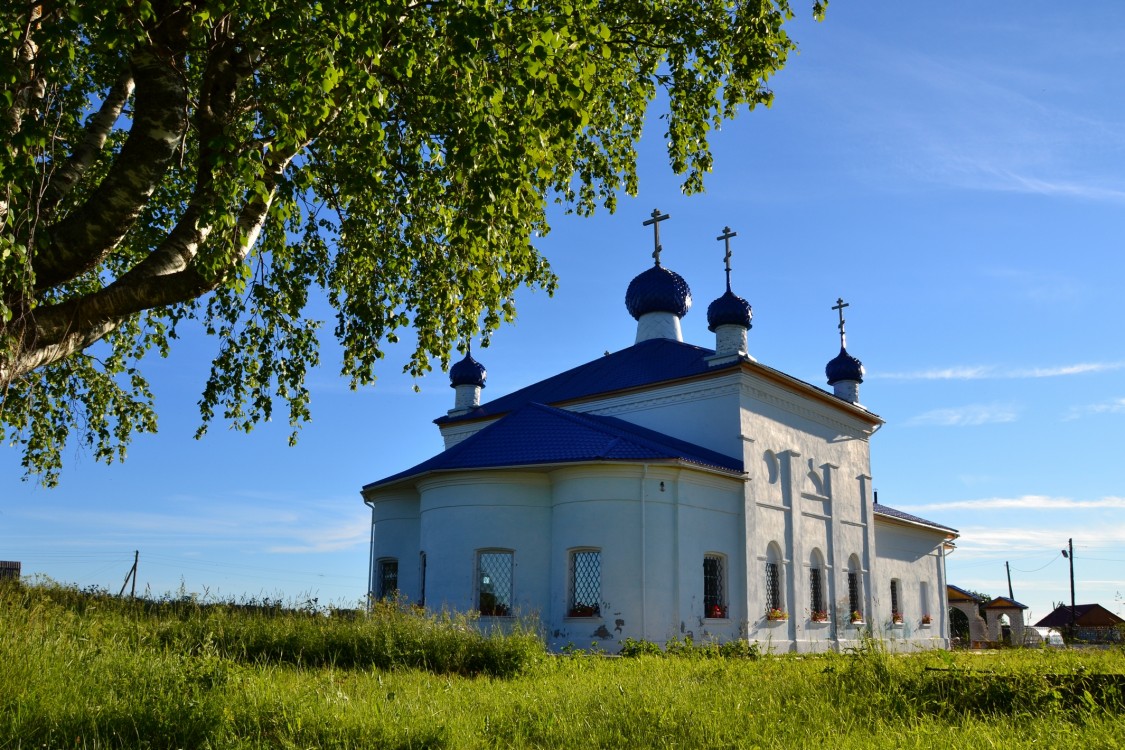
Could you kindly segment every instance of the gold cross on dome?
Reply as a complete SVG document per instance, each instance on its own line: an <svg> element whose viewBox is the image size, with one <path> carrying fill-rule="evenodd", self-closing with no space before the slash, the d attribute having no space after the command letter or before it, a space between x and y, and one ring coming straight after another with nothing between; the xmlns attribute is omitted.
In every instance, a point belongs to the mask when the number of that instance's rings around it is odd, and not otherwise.
<svg viewBox="0 0 1125 750"><path fill-rule="evenodd" d="M651 218L643 222L644 226L652 225L654 229L654 250L652 256L655 260L655 265L660 266L660 255L662 248L660 241L659 228L659 222L670 218L670 214L661 214L660 210L654 208L651 214Z"/></svg>

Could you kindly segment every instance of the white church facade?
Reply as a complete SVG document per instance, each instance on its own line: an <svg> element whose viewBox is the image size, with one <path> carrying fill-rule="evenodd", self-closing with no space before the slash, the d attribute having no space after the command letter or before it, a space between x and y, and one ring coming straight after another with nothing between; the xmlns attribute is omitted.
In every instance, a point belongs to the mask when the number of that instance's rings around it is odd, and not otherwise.
<svg viewBox="0 0 1125 750"><path fill-rule="evenodd" d="M661 265L658 230L654 266L631 281L625 303L638 324L636 344L482 404L485 370L470 354L450 369L456 407L437 420L446 450L416 466L363 487L362 496L372 513L370 591L376 597L395 595L435 610L477 611L487 623L517 616L537 616L551 648L598 643L610 652L627 637L663 643L672 637L755 641L777 652L840 649L871 632L893 648L949 647L945 556L957 535L954 529L877 504L872 487L869 440L884 422L858 402L864 367L845 350L843 302L839 300L841 351L826 367L830 392L757 362L746 350L752 308L731 291L728 231L727 292L708 307L709 328L716 334L714 350L682 341L680 321L692 303L686 281ZM651 225L666 217L654 211Z"/></svg>

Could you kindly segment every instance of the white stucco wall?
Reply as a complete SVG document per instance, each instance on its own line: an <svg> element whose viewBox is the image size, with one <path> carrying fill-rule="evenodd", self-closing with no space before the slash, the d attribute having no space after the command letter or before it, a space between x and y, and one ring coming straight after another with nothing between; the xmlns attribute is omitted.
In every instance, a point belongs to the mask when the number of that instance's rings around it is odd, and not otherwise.
<svg viewBox="0 0 1125 750"><path fill-rule="evenodd" d="M473 610L475 606L477 553L484 550L513 551L513 607L517 613L532 616L540 613L549 595L548 577L550 570L551 503L550 483L545 475L534 472L504 471L477 471L437 476L420 482L420 544L427 557L426 606L432 609Z"/></svg>
<svg viewBox="0 0 1125 750"><path fill-rule="evenodd" d="M393 559L398 561L398 587L402 596L409 602L418 602L420 597L419 532L418 493L411 488L401 488L397 491L381 494L372 505L373 570L380 560ZM372 588L377 584L371 580Z"/></svg>
<svg viewBox="0 0 1125 750"><path fill-rule="evenodd" d="M874 632L894 647L906 649L922 646L947 648L949 644L948 606L945 597L944 561L942 555L945 535L938 531L930 531L878 517L875 525L878 565L874 579L877 619L870 624ZM891 580L899 582L899 608L902 614L902 624L896 624L891 621ZM926 613L930 615L931 623L925 626L921 620ZM926 582L926 603L922 599L922 582Z"/></svg>

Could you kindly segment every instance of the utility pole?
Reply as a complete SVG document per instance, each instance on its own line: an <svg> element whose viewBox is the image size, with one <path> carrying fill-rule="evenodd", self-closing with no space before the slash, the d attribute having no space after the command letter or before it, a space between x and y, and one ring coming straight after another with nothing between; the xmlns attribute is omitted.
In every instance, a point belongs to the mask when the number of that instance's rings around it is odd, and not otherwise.
<svg viewBox="0 0 1125 750"><path fill-rule="evenodd" d="M122 596L126 586L132 577L131 598L135 598L136 578L139 556L139 550L135 550L134 561L130 570L126 576L118 596Z"/></svg>
<svg viewBox="0 0 1125 750"><path fill-rule="evenodd" d="M1073 541L1072 538L1068 540L1068 550L1062 550L1062 555L1069 560L1070 570L1070 589L1071 593L1070 622L1071 637L1073 637L1076 625L1075 608L1074 558L1073 557Z"/></svg>
<svg viewBox="0 0 1125 750"><path fill-rule="evenodd" d="M1014 600L1014 596L1011 579L1010 569L1009 562L1006 560L1005 564L1007 575L1008 586L1009 592L1009 599Z"/></svg>

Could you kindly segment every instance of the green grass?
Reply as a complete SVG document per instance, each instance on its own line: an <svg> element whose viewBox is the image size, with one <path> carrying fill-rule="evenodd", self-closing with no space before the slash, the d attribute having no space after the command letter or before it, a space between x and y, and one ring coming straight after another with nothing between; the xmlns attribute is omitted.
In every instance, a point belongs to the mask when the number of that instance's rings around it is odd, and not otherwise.
<svg viewBox="0 0 1125 750"><path fill-rule="evenodd" d="M760 656L754 649L680 644L673 656L635 643L631 659L582 654L548 657L535 637L524 631L484 638L465 619L429 617L388 607L354 619L272 606L200 605L187 599L137 603L51 586L0 590L0 748L63 747L332 748L891 748L954 747L1119 748L1125 746L1123 680L1097 676L1125 674L1125 651L1006 651L991 655L928 653L896 657L873 642L856 652L812 657Z"/></svg>

